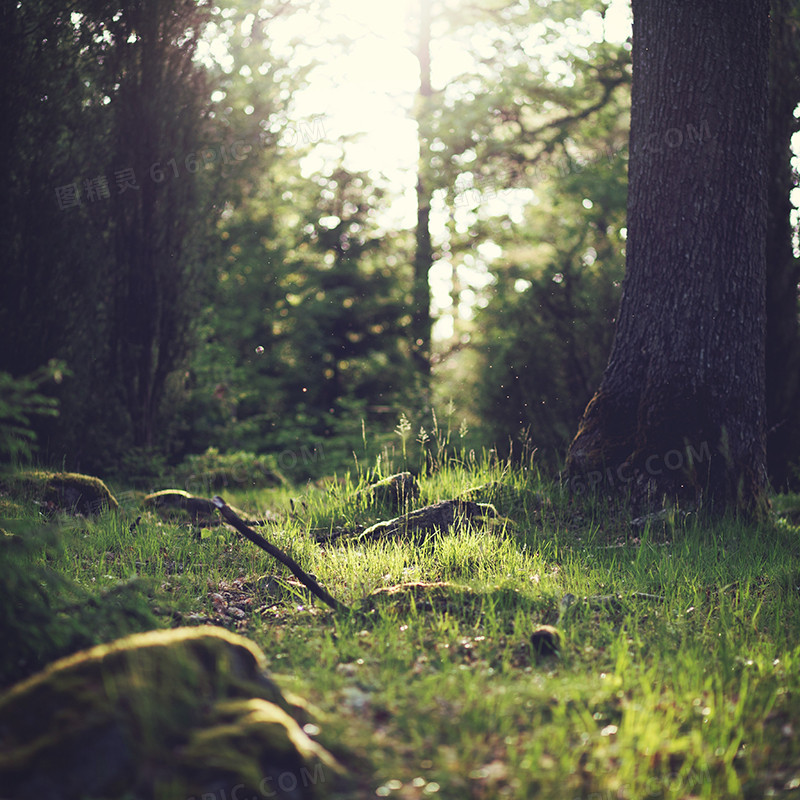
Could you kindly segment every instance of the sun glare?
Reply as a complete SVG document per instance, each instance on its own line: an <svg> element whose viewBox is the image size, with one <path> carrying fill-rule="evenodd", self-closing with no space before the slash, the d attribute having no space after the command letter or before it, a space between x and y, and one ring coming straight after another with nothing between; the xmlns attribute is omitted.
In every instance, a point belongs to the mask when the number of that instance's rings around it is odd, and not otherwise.
<svg viewBox="0 0 800 800"><path fill-rule="evenodd" d="M419 65L414 52L418 33L420 0L402 0L390 3L377 3L372 0L331 0L323 31L318 21L303 14L291 15L284 33L306 40L320 66L311 71L309 87L295 98L296 113L301 117L321 117L325 118L326 140L337 147L316 148L308 163L310 169L317 170L337 150L350 168L380 172L401 195L413 188L418 154L416 127L411 115L419 80ZM604 38L609 41L624 41L630 34L630 8L627 0L613 0L604 18L594 12L587 12L577 24L574 34L585 45ZM456 77L474 67L463 42L435 35L431 48L433 81L436 89L445 86ZM403 203L404 213L413 216L413 197ZM337 41L348 41L344 52Z"/></svg>
<svg viewBox="0 0 800 800"><path fill-rule="evenodd" d="M287 17L282 33L286 40L301 40L304 53L292 53L302 60L309 58L319 63L309 75L309 86L294 98L294 111L299 119L323 118L326 135L303 161L306 173L325 172L342 159L348 169L368 172L376 185L383 185L394 199L380 221L387 229L412 228L416 222L416 175L418 160L417 127L412 115L421 76L415 51L418 41L420 0L401 0L392 3L369 0L331 0L324 22L300 13ZM565 40L555 43L549 56L541 32L532 31L522 54L529 49L567 84L572 70L563 54L567 45L586 49L596 41L624 42L631 33L629 0L613 0L605 16L590 11L565 27ZM463 302L455 309L450 298L454 269L458 269L463 282L478 286L487 274L487 265L497 253L475 253L475 263L455 266L443 258L430 273L433 307L438 317L433 338L440 339L452 334L454 315L467 315ZM445 88L459 76L475 68L469 53L477 48L482 57L491 58L494 52L491 35L479 31L467 42L435 32L430 46L433 89ZM433 238L447 237L447 223L452 215L461 231L474 224L474 214L466 208L449 209L435 196L430 223ZM532 191L523 189L486 201L486 213L500 213L517 220L525 203L531 202Z"/></svg>
<svg viewBox="0 0 800 800"><path fill-rule="evenodd" d="M416 127L409 115L419 78L419 67L412 50L414 37L412 1L380 4L363 0L332 0L326 32L329 41L347 41L343 52L340 44L323 44L316 48L314 55L322 63L312 71L308 88L296 97L296 112L299 117L321 117L325 119L326 139L335 144L350 168L378 172L397 187L417 161ZM310 156L307 166L318 170L330 155L324 148Z"/></svg>

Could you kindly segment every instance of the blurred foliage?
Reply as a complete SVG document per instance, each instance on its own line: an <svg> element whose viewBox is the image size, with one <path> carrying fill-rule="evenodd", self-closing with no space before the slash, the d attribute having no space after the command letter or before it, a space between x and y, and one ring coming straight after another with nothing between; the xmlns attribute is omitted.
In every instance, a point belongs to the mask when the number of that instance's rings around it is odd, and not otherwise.
<svg viewBox="0 0 800 800"><path fill-rule="evenodd" d="M37 0L4 9L0 31L0 144L5 145L0 206L2 372L6 454L30 456L28 429L37 436L40 460L149 485L185 461L190 476L203 458L266 459L289 480L303 480L343 470L391 441L400 412L418 420L453 401L455 418L468 420L471 440L506 450L521 434L549 466L557 466L606 364L624 267L630 44L604 37L607 4L584 0L545 4L436 2L431 26L434 85L444 40L469 54L467 72L433 87L420 133L420 174L432 198L433 384L429 395L413 363L415 231L386 225L402 188L349 165L347 140L333 141L325 118L301 118L293 100L314 76L317 38L280 45L272 29L307 11L325 21L330 11L322 0L265 3L256 10L245 0L215 4L178 0L120 8L103 0L79 0L66 12L52 0ZM31 414L8 381L29 381L54 357L67 366L55 391L25 389L58 400L60 415ZM139 188L121 189L119 173L130 170ZM349 43L330 35L326 57ZM418 19L411 13L406 37L412 47Z"/></svg>
<svg viewBox="0 0 800 800"><path fill-rule="evenodd" d="M57 384L63 380L66 371L64 363L52 360L47 366L39 369L29 375L16 379L6 372L0 372L0 460L7 460L13 463L31 460L36 446L36 435L32 428L34 416L58 416L58 401L42 391L51 381Z"/></svg>
<svg viewBox="0 0 800 800"><path fill-rule="evenodd" d="M270 487L283 484L286 480L280 471L277 457L273 455L257 455L247 452L220 453L218 449L211 447L202 454L188 456L182 463L176 473L183 488L193 494L209 496L216 490L227 488L254 488Z"/></svg>
<svg viewBox="0 0 800 800"><path fill-rule="evenodd" d="M3 519L0 531L0 581L5 596L0 606L0 628L3 632L3 646L0 658L0 689L35 673L54 660L82 649L132 633L158 627L158 621L150 608L146 584L138 579L123 581L104 591L92 592L47 566L46 555L59 552L61 531L55 526L42 526L41 522L23 517L10 520Z"/></svg>
<svg viewBox="0 0 800 800"><path fill-rule="evenodd" d="M541 201L527 209L523 222L508 229L509 257L495 277L490 302L476 315L475 345L486 355L476 388L480 409L500 443L526 431L546 464L557 466L603 373L611 346L624 271L625 159L620 157L604 159L561 177L540 190Z"/></svg>
<svg viewBox="0 0 800 800"><path fill-rule="evenodd" d="M321 448L328 451L328 470L335 441L352 440L343 455L347 460L360 432L360 419L374 421L388 408L413 394L414 376L404 332L409 323L405 294L411 282L403 235L387 237L378 229L374 218L384 200L381 193L370 185L366 176L339 167L331 176L301 180L278 169L265 173L261 187L222 221L219 234L224 248L213 301L203 315L204 344L193 363L190 377L193 387L186 450L196 450L211 439L222 449L280 453Z"/></svg>
<svg viewBox="0 0 800 800"><path fill-rule="evenodd" d="M540 464L557 467L604 369L610 349L624 266L627 147L630 70L630 43L592 42L586 31L601 19L592 3L560 4L555 16L538 8L506 13L505 27L492 29L494 56L476 58L477 72L463 77L459 88L449 85L440 116L441 150L450 157L442 166L449 183L443 187L452 210L444 256L452 268L452 336L439 353L440 397L460 396L449 387L467 377L475 416L500 451L508 453L517 439L538 448ZM552 47L557 49L560 59L556 70Z"/></svg>
<svg viewBox="0 0 800 800"><path fill-rule="evenodd" d="M180 417L187 394L183 381L187 359L197 345L196 322L213 286L214 226L243 173L257 166L258 158L246 158L253 151L263 159L276 149L275 136L256 135L262 115L254 120L238 104L229 106L224 88L226 69L201 57L203 31L214 25L223 34L237 18L210 3L178 0L121 7L98 0L82 0L66 10L45 0L4 7L0 32L0 58L9 81L0 89L0 141L7 143L0 217L0 243L4 256L0 269L4 290L0 321L3 342L0 369L18 380L54 358L64 360L72 375L58 387L61 415L35 423L42 459L91 472L117 472L130 460L144 473L143 457L170 457L179 445ZM283 114L293 84L277 58L259 82L259 110L264 116Z"/></svg>

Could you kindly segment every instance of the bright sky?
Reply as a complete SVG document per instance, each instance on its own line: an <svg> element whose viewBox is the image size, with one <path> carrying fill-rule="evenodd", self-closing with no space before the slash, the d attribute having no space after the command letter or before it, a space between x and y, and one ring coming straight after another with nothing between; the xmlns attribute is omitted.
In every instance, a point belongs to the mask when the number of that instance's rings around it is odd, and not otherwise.
<svg viewBox="0 0 800 800"><path fill-rule="evenodd" d="M397 217L394 224L409 227L415 218L413 191L417 155L416 126L409 114L415 96L419 72L416 58L410 49L415 39L413 10L419 0L395 0L389 3L370 0L331 0L330 23L322 32L317 22L304 14L295 14L286 26L286 33L302 34L310 28L315 39L347 36L354 40L345 54L323 43L312 51L315 57L325 62L327 51L330 61L312 71L310 87L294 98L297 115L300 119L321 116L324 120L325 140L315 146L305 165L310 171L323 170L327 159L338 159L344 149L350 169L371 171L380 176L406 198L395 206Z"/></svg>

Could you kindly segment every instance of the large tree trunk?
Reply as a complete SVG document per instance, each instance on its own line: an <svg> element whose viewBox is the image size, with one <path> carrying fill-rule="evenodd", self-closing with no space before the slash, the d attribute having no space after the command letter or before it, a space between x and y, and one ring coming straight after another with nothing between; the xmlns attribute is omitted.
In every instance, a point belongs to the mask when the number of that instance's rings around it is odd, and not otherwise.
<svg viewBox="0 0 800 800"><path fill-rule="evenodd" d="M708 0L700 4L679 0L634 0L633 77L629 177L627 269L614 345L600 387L586 410L568 454L567 473L573 488L593 487L611 494L628 495L635 509L661 507L666 499L719 512L731 509L751 513L762 507L766 491L764 363L765 299L765 153L769 0Z"/></svg>
<svg viewBox="0 0 800 800"><path fill-rule="evenodd" d="M767 440L768 472L775 488L782 488L790 481L790 465L800 454L800 335L798 331L798 287L800 283L800 260L793 255L790 193L795 184L791 167L791 137L799 127L794 112L800 102L800 6L796 0L772 0L772 36L770 54L770 97L768 121L768 213L766 254L767 264L766 294L767 312L766 354Z"/></svg>

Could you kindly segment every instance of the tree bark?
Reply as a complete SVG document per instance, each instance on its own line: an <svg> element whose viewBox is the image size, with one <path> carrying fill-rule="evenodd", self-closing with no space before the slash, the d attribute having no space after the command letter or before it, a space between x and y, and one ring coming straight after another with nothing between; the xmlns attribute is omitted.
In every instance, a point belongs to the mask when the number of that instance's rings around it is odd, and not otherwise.
<svg viewBox="0 0 800 800"><path fill-rule="evenodd" d="M764 338L765 334L766 126L769 0L713 0L697 4L679 0L634 0L633 73L629 174L627 267L614 344L600 387L586 409L567 459L567 473L572 489L590 488L626 498L634 510L660 508L666 501L694 505L718 514L731 509L751 515L763 507L766 495Z"/></svg>
<svg viewBox="0 0 800 800"><path fill-rule="evenodd" d="M791 165L791 137L800 127L793 113L800 102L800 8L795 0L772 0L770 64L770 97L768 117L768 205L766 254L767 266L766 289L767 317L766 347L767 451L768 473L775 488L784 488L790 480L790 466L800 452L800 331L798 327L798 287L800 283L800 260L793 255L790 192L795 185Z"/></svg>

